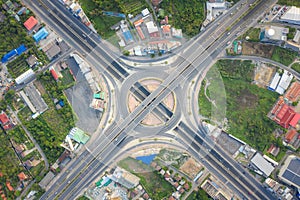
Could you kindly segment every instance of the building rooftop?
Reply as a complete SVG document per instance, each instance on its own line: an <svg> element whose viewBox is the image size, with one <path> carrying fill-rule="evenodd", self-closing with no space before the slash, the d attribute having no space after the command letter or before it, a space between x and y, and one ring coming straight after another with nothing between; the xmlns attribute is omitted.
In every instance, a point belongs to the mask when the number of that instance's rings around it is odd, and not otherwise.
<svg viewBox="0 0 300 200"><path fill-rule="evenodd" d="M288 11L281 16L281 20L286 21L300 21L300 8L298 8L294 6L292 6Z"/></svg>
<svg viewBox="0 0 300 200"><path fill-rule="evenodd" d="M131 188L135 187L139 184L140 178L139 178L136 176L127 171L126 170L119 167L117 167L114 172L111 178L113 181L117 182L127 188Z"/></svg>
<svg viewBox="0 0 300 200"><path fill-rule="evenodd" d="M38 32L33 35L34 40L37 42L38 42L43 39L47 37L49 34L47 30L46 30L44 26L43 28L41 28Z"/></svg>
<svg viewBox="0 0 300 200"><path fill-rule="evenodd" d="M28 178L24 172L22 172L18 174L18 177L20 181L26 180Z"/></svg>
<svg viewBox="0 0 300 200"><path fill-rule="evenodd" d="M27 18L29 19L25 21L24 24L24 25L28 31L32 30L33 28L38 22L32 15L31 17Z"/></svg>
<svg viewBox="0 0 300 200"><path fill-rule="evenodd" d="M290 185L297 187L295 188L300 188L300 167L299 169L300 163L300 158L293 155L290 155L286 160L279 173L278 177L283 181Z"/></svg>
<svg viewBox="0 0 300 200"><path fill-rule="evenodd" d="M72 128L69 133L69 137L74 140L78 143L80 143L84 144L88 141L90 137L85 133L84 132L84 131L76 127L74 128Z"/></svg>
<svg viewBox="0 0 300 200"><path fill-rule="evenodd" d="M49 59L50 60L51 60L61 52L61 51L60 47L56 44L54 44L45 52L46 54Z"/></svg>
<svg viewBox="0 0 300 200"><path fill-rule="evenodd" d="M3 125L7 124L9 121L9 119L5 112L2 111L1 115L0 113L0 123Z"/></svg>
<svg viewBox="0 0 300 200"><path fill-rule="evenodd" d="M300 31L298 30L297 30L295 35L293 39L294 42L296 43L300 43Z"/></svg>
<svg viewBox="0 0 300 200"><path fill-rule="evenodd" d="M287 39L287 35L289 31L289 29L284 27L276 26L269 26L264 29L264 33L265 32L263 39L262 37L262 41L267 40L276 40L280 41L281 40L286 41Z"/></svg>
<svg viewBox="0 0 300 200"><path fill-rule="evenodd" d="M37 60L36 56L32 55L30 55L26 60L27 64L31 67L35 65L37 61Z"/></svg>
<svg viewBox="0 0 300 200"><path fill-rule="evenodd" d="M291 87L288 90L285 95L285 99L286 97L289 101L293 102L295 102L299 99L300 95L300 82L296 81L297 82L292 83Z"/></svg>
<svg viewBox="0 0 300 200"><path fill-rule="evenodd" d="M258 169L259 170L265 174L267 176L269 176L272 172L274 169L274 168L271 163L270 163L265 159L264 159L262 155L258 153L257 152L251 160L251 164L252 162Z"/></svg>
<svg viewBox="0 0 300 200"><path fill-rule="evenodd" d="M44 189L48 186L48 184L52 181L55 176L53 172L49 171L45 177L39 182L39 186Z"/></svg>

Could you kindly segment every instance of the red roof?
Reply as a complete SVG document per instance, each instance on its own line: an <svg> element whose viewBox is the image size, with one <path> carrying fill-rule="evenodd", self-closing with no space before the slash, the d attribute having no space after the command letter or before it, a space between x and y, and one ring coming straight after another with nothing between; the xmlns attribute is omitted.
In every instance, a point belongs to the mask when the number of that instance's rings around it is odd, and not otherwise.
<svg viewBox="0 0 300 200"><path fill-rule="evenodd" d="M25 173L23 172L22 172L18 174L18 177L20 181L22 181L26 179L27 179L27 177Z"/></svg>
<svg viewBox="0 0 300 200"><path fill-rule="evenodd" d="M288 99L292 102L293 102L297 101L300 95L300 83L298 82L294 82L286 93L285 96Z"/></svg>
<svg viewBox="0 0 300 200"><path fill-rule="evenodd" d="M58 76L55 70L53 69L51 69L50 72L53 77L56 81L58 80Z"/></svg>
<svg viewBox="0 0 300 200"><path fill-rule="evenodd" d="M285 137L285 141L288 142L289 142L294 138L297 133L297 131L293 129L294 130L289 130L286 135Z"/></svg>
<svg viewBox="0 0 300 200"><path fill-rule="evenodd" d="M300 119L300 114L298 113L296 113L292 119L289 124L290 126L295 127L298 123Z"/></svg>
<svg viewBox="0 0 300 200"><path fill-rule="evenodd" d="M24 22L24 25L28 31L32 29L38 22L32 15L28 20Z"/></svg>
<svg viewBox="0 0 300 200"><path fill-rule="evenodd" d="M278 123L280 125L285 128L288 128L292 119L294 118L295 114L296 114L294 110L286 104L282 104L284 105L276 105L276 107L277 108L273 109L272 113L276 114L274 121Z"/></svg>
<svg viewBox="0 0 300 200"><path fill-rule="evenodd" d="M15 189L11 186L10 181L9 183L7 180L6 185L9 191L13 191Z"/></svg>
<svg viewBox="0 0 300 200"><path fill-rule="evenodd" d="M6 113L2 112L0 115L0 121L2 124L3 125L7 124L9 122L9 118L7 117Z"/></svg>

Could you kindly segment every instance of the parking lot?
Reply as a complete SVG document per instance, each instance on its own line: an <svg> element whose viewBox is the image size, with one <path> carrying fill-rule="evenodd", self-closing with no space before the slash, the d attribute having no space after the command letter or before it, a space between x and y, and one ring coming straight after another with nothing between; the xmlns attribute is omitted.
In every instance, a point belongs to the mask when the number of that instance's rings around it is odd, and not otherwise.
<svg viewBox="0 0 300 200"><path fill-rule="evenodd" d="M89 85L85 78L81 72L78 65L76 63L73 58L68 58L66 62L72 71L76 79L76 85L66 90L65 91L66 94L68 99L72 106L74 111L76 114L78 118L76 124L76 126L88 133L93 133L97 128L99 124L101 117L102 113L94 109L89 107L90 103L92 102L93 94L92 90L91 90Z"/></svg>

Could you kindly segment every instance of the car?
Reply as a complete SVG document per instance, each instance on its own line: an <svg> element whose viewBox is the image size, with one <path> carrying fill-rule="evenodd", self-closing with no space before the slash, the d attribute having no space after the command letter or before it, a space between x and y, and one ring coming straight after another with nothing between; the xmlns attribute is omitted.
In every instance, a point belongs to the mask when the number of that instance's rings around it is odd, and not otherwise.
<svg viewBox="0 0 300 200"><path fill-rule="evenodd" d="M232 32L228 32L227 35L230 35L231 33Z"/></svg>
<svg viewBox="0 0 300 200"><path fill-rule="evenodd" d="M228 40L227 45L230 45L231 43L231 41L229 41Z"/></svg>

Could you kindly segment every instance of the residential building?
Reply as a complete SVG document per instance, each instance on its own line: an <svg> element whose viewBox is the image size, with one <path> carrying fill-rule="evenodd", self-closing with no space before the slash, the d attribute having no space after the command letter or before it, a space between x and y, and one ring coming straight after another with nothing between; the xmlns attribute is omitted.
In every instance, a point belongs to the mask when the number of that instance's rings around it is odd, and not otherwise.
<svg viewBox="0 0 300 200"><path fill-rule="evenodd" d="M6 125L10 123L10 121L8 117L4 111L2 111L2 113L0 115L0 122L2 126Z"/></svg>
<svg viewBox="0 0 300 200"><path fill-rule="evenodd" d="M258 170L263 173L263 175L267 177L270 176L270 175L274 169L275 169L273 165L264 158L261 154L257 153L252 157L251 162L252 166L257 170Z"/></svg>
<svg viewBox="0 0 300 200"><path fill-rule="evenodd" d="M45 39L49 34L45 27L41 28L38 32L33 35L33 38L37 43L43 39Z"/></svg>
<svg viewBox="0 0 300 200"><path fill-rule="evenodd" d="M291 86L285 94L284 97L290 101L291 102L295 102L299 100L300 94L300 82L297 81L293 83L292 84Z"/></svg>
<svg viewBox="0 0 300 200"><path fill-rule="evenodd" d="M30 55L26 60L27 64L31 67L34 67L37 63L38 60L37 59L35 55Z"/></svg>
<svg viewBox="0 0 300 200"><path fill-rule="evenodd" d="M171 29L172 35L173 37L181 39L182 37L182 29L177 29L173 27Z"/></svg>
<svg viewBox="0 0 300 200"><path fill-rule="evenodd" d="M20 181L24 181L24 180L28 179L27 175L23 172L22 172L18 174L18 177Z"/></svg>
<svg viewBox="0 0 300 200"><path fill-rule="evenodd" d="M38 23L37 19L36 19L32 16L28 18L24 23L24 25L28 31L31 31Z"/></svg>
<svg viewBox="0 0 300 200"><path fill-rule="evenodd" d="M147 7L146 9L142 10L141 13L143 17L147 17L150 13Z"/></svg>
<svg viewBox="0 0 300 200"><path fill-rule="evenodd" d="M49 60L53 60L55 57L61 53L61 48L55 43L45 52L46 54L49 59Z"/></svg>
<svg viewBox="0 0 300 200"><path fill-rule="evenodd" d="M127 171L126 170L119 167L117 167L114 172L109 178L118 183L129 189L132 188L136 187L139 184L140 178L139 178L136 176Z"/></svg>
<svg viewBox="0 0 300 200"><path fill-rule="evenodd" d="M298 8L294 6L291 6L289 10L284 13L280 18L281 21L289 23L294 24L300 25L300 8Z"/></svg>
<svg viewBox="0 0 300 200"><path fill-rule="evenodd" d="M294 150L297 150L299 148L300 144L300 136L296 129L291 129L286 133L283 144L289 147Z"/></svg>
<svg viewBox="0 0 300 200"><path fill-rule="evenodd" d="M58 81L59 77L56 72L54 68L52 68L51 67L50 72L55 81Z"/></svg>
<svg viewBox="0 0 300 200"><path fill-rule="evenodd" d="M169 25L165 25L161 26L164 36L164 37L169 38L171 37L171 26Z"/></svg>
<svg viewBox="0 0 300 200"><path fill-rule="evenodd" d="M292 155L288 156L284 163L284 165L282 166L278 175L279 179L286 183L287 184L293 186L297 188L300 188L300 167L299 169L300 163L300 158L295 156L296 155Z"/></svg>

